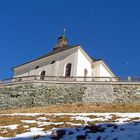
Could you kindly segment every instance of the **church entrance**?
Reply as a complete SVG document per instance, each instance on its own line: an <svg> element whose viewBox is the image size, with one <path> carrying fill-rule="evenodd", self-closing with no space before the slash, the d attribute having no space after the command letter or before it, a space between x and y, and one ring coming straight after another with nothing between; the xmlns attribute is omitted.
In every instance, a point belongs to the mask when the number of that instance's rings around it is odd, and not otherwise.
<svg viewBox="0 0 140 140"><path fill-rule="evenodd" d="M40 80L44 80L45 78L45 73L47 72L43 71L42 71L40 75Z"/></svg>

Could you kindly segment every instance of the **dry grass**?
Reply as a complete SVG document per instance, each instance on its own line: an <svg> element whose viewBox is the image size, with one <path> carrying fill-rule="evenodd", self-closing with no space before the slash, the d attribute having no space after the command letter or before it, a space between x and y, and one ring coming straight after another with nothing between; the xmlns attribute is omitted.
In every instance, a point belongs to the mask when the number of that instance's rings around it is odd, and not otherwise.
<svg viewBox="0 0 140 140"><path fill-rule="evenodd" d="M27 129L22 126L24 125L20 125L16 128L18 129L13 130L7 129L0 129L0 136L5 137L14 137L18 134L21 134L28 131Z"/></svg>
<svg viewBox="0 0 140 140"><path fill-rule="evenodd" d="M111 115L112 117L110 120L109 118L107 122L116 122L118 118L119 119L122 118L118 116L113 114Z"/></svg>
<svg viewBox="0 0 140 140"><path fill-rule="evenodd" d="M123 122L135 122L140 120L140 117L135 117L130 119L126 121Z"/></svg>
<svg viewBox="0 0 140 140"><path fill-rule="evenodd" d="M5 133L4 131L2 132L0 132L0 136L5 137L15 137L16 135L15 131L14 130L10 130L6 129Z"/></svg>
<svg viewBox="0 0 140 140"><path fill-rule="evenodd" d="M21 120L35 120L39 117L37 116L22 116L16 115L14 116L0 116L0 126L3 126L15 124L22 124Z"/></svg>
<svg viewBox="0 0 140 140"><path fill-rule="evenodd" d="M92 119L98 118L98 116L94 115L88 115L89 118Z"/></svg>
<svg viewBox="0 0 140 140"><path fill-rule="evenodd" d="M69 105L51 105L39 107L34 107L13 109L4 110L0 110L0 114L3 114L8 113L6 114L15 113L39 113L37 112L44 113L62 113L60 112L67 113L80 113L85 112L83 113L88 112L86 113L93 112L124 112L140 112L140 104L71 104Z"/></svg>
<svg viewBox="0 0 140 140"><path fill-rule="evenodd" d="M75 126L64 122L65 123L55 125L53 124L48 125L39 127L42 128L43 128L43 130L47 131L53 128L74 128L79 126Z"/></svg>
<svg viewBox="0 0 140 140"><path fill-rule="evenodd" d="M109 116L113 116L109 119L105 120L95 120L87 123L90 125L99 124L104 123L108 123L112 122L110 123L114 122L118 122L116 121L122 117L120 117L116 115L112 114Z"/></svg>
<svg viewBox="0 0 140 140"><path fill-rule="evenodd" d="M56 125L52 124L43 126L39 127L44 129L43 130L47 131L48 130L53 129L51 128L56 128Z"/></svg>
<svg viewBox="0 0 140 140"><path fill-rule="evenodd" d="M36 127L38 127L38 124L36 123L28 123L27 126L28 124L29 128Z"/></svg>
<svg viewBox="0 0 140 140"><path fill-rule="evenodd" d="M80 124L84 125L85 123L85 121L72 119L71 122L72 123L76 124Z"/></svg>
<svg viewBox="0 0 140 140"><path fill-rule="evenodd" d="M76 123L81 124L85 124L85 121L80 120L76 120L70 117L73 117L70 115L56 116L51 115L53 116L48 115L50 116L48 116L46 115L47 120L48 118L47 122L51 122L58 123L56 122L65 123L63 124L68 125L69 121L71 123L78 124Z"/></svg>
<svg viewBox="0 0 140 140"><path fill-rule="evenodd" d="M65 116L47 116L49 122L70 122L71 120L70 116L71 117L72 116L63 115Z"/></svg>
<svg viewBox="0 0 140 140"><path fill-rule="evenodd" d="M26 123L20 121L23 120L35 120L40 116L22 116L16 115L14 116L0 116L0 126L5 126L12 125L16 124L20 126L17 126L17 129L13 130L11 130L7 128L1 128L0 131L0 136L7 137L14 137L17 135L15 134L20 134L28 131L28 129L23 126L26 125ZM29 128L33 127L37 127L39 126L35 123L34 123L27 124L29 126Z"/></svg>
<svg viewBox="0 0 140 140"><path fill-rule="evenodd" d="M86 123L89 125L93 125L98 124L105 123L105 121L97 120L93 121L90 121Z"/></svg>

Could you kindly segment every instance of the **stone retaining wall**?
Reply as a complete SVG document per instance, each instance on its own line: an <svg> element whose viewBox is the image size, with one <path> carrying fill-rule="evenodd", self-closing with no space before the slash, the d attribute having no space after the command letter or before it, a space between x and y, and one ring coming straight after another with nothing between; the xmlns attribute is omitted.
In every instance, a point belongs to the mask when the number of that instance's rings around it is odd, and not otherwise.
<svg viewBox="0 0 140 140"><path fill-rule="evenodd" d="M32 82L34 83L25 83L14 85L4 86L0 88L0 108L3 109L11 108L24 107L40 106L54 104L62 104L81 103L113 103L140 103L140 84L133 84L135 83L129 84L114 84L94 83L90 84L82 83L52 83L38 83Z"/></svg>

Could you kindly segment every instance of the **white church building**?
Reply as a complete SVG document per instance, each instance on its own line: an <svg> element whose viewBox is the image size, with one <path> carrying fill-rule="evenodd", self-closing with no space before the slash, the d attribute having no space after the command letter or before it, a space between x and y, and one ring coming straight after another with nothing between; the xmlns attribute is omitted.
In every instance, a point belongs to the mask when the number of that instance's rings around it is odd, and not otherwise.
<svg viewBox="0 0 140 140"><path fill-rule="evenodd" d="M71 79L69 78L75 77L80 80L84 80L89 78L91 81L91 78L99 78L104 77L104 80L108 81L107 80L108 77L116 77L109 67L107 65L102 59L95 59L90 57L79 45L75 46L70 46L68 43L68 39L64 36L66 35L62 35L62 36L58 38L58 40L57 44L53 49L52 51L43 56L36 59L23 64L17 66L13 68L14 74L14 78L25 77L38 76L37 78L41 80L45 80L45 78L50 77L62 77L66 79ZM22 78L19 79L22 80Z"/></svg>

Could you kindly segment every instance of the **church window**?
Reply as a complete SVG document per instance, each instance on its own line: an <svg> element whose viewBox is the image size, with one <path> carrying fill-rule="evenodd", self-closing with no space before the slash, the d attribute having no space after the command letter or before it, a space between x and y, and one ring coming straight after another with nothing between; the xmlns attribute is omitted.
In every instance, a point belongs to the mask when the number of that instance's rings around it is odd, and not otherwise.
<svg viewBox="0 0 140 140"><path fill-rule="evenodd" d="M87 77L88 73L88 70L86 69L84 69L84 77Z"/></svg>
<svg viewBox="0 0 140 140"><path fill-rule="evenodd" d="M40 75L40 80L44 80L45 78L46 71L42 71Z"/></svg>
<svg viewBox="0 0 140 140"><path fill-rule="evenodd" d="M35 69L38 69L39 67L40 66L36 66Z"/></svg>
<svg viewBox="0 0 140 140"><path fill-rule="evenodd" d="M88 71L87 69L84 69L84 81L88 80L87 79Z"/></svg>
<svg viewBox="0 0 140 140"><path fill-rule="evenodd" d="M66 66L65 75L66 77L70 77L71 75L71 68L72 64L70 63L69 62Z"/></svg>
<svg viewBox="0 0 140 140"><path fill-rule="evenodd" d="M50 63L52 64L56 63L55 62L55 60Z"/></svg>

